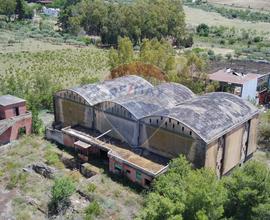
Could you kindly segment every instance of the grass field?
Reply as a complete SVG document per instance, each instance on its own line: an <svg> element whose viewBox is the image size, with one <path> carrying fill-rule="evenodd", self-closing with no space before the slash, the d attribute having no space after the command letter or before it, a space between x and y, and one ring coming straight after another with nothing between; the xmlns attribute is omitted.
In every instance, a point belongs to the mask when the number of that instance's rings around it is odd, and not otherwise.
<svg viewBox="0 0 270 220"><path fill-rule="evenodd" d="M245 21L238 19L229 19L224 17L217 13L211 12L207 12L200 9L193 8L185 6L184 8L186 16L186 20L187 24L192 26L196 26L202 23L204 23L210 26L220 26L220 25L228 27L235 27L236 29L240 29L255 30L259 33L262 33L264 36L267 35L270 37L270 23L260 22L256 22L256 23Z"/></svg>
<svg viewBox="0 0 270 220"><path fill-rule="evenodd" d="M209 3L213 3L225 5L240 7L247 8L257 9L264 10L270 10L270 1L268 0L208 0Z"/></svg>
<svg viewBox="0 0 270 220"><path fill-rule="evenodd" d="M107 172L103 172L102 167L95 167L100 173L88 179L84 178L78 171L65 168L62 162L58 159L57 155L62 153L57 147L37 136L28 136L23 138L18 141L11 144L12 148L4 152L0 153L0 219L29 219L42 220L48 219L48 204L51 198L51 190L54 180L45 178L41 175L34 172L26 172L22 170L28 166L39 162L43 162L56 169L55 176L68 176L75 181L77 190L84 192L100 204L102 210L101 215L94 219L124 219L131 220L140 209L143 201L143 198L138 191L127 186L119 179L111 179ZM84 209L90 202L79 194L78 191L71 196L71 208L62 216L58 216L58 219L83 219L84 215ZM86 187L90 185L93 190L89 191Z"/></svg>

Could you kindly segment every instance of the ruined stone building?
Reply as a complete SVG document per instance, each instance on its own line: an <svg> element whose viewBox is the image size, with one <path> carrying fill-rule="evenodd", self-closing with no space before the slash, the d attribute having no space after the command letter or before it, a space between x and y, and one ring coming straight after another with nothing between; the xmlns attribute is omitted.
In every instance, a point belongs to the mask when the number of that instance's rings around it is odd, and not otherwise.
<svg viewBox="0 0 270 220"><path fill-rule="evenodd" d="M109 163L109 171L123 175L145 187L149 185L154 178L167 170L169 160L183 154L196 168L209 167L216 171L218 176L225 175L235 167L249 159L256 150L256 143L258 116L259 112L253 105L237 96L227 93L212 93L197 97L191 90L182 85L174 83L163 83L157 86L152 85L144 79L137 76L126 76L120 78L60 91L54 97L55 121L52 128L48 128L46 134L48 138L74 150L80 159L84 161L99 158Z"/></svg>
<svg viewBox="0 0 270 220"><path fill-rule="evenodd" d="M0 145L2 145L10 142L11 141L16 140L20 135L25 134L30 134L31 132L32 121L32 117L31 113L26 110L26 101L17 97L9 95L3 95L5 96L0 96Z"/></svg>

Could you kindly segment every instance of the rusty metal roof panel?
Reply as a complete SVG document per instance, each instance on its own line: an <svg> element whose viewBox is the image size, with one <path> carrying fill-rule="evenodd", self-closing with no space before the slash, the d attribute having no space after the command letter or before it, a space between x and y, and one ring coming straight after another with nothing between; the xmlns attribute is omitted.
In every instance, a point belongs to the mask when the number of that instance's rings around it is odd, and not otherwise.
<svg viewBox="0 0 270 220"><path fill-rule="evenodd" d="M180 84L174 83L163 83L155 87L145 90L143 94L139 95L135 94L130 96L125 96L111 100L120 105L129 111L136 119L140 119L152 114L157 111L165 109L174 107L179 104L195 97L195 94L191 90L184 86Z"/></svg>
<svg viewBox="0 0 270 220"><path fill-rule="evenodd" d="M259 113L259 110L249 102L239 97L232 94L226 93L219 93L210 93L190 100L173 108L163 110L155 113L154 116L162 116L175 119L191 129L201 138L207 143L210 143L238 126L252 118L255 115Z"/></svg>
<svg viewBox="0 0 270 220"><path fill-rule="evenodd" d="M101 83L98 83L86 85L70 89L69 90L74 92L78 94L84 98L91 106L95 105L104 101L108 101L115 98L127 95L140 94L141 94L146 90L153 87L149 82L142 78L138 76L132 75L128 76L126 76L118 78L111 80L107 80Z"/></svg>

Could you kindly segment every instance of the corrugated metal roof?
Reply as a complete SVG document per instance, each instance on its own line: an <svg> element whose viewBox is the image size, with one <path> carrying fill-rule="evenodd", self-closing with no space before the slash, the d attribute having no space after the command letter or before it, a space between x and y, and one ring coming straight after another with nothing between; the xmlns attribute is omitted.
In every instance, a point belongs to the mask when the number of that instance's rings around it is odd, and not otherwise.
<svg viewBox="0 0 270 220"><path fill-rule="evenodd" d="M208 75L210 80L216 81L229 83L238 84L242 85L251 80L254 80L260 77L261 77L261 75L252 73L240 74L242 73L237 73L232 70L228 69L229 70L223 69Z"/></svg>
<svg viewBox="0 0 270 220"><path fill-rule="evenodd" d="M150 88L141 95L136 95L126 96L114 99L111 101L120 105L129 111L136 119L140 119L160 110L173 107L196 96L191 90L184 86L180 84L174 83L164 83L152 88Z"/></svg>
<svg viewBox="0 0 270 220"><path fill-rule="evenodd" d="M25 102L25 100L11 95L3 95L5 96L0 96L0 106L6 106L15 104L23 102Z"/></svg>
<svg viewBox="0 0 270 220"><path fill-rule="evenodd" d="M232 94L226 93L210 93L190 100L173 108L160 111L153 114L156 116L162 116L175 119L185 125L191 129L207 143L210 143L218 138L251 118L255 115L259 113L259 110L249 102L244 100L239 97Z"/></svg>
<svg viewBox="0 0 270 220"><path fill-rule="evenodd" d="M118 78L111 80L107 80L101 83L98 83L86 85L70 89L69 90L74 92L78 94L84 98L91 106L95 105L104 101L108 101L114 98L121 97L119 96L138 94L142 94L143 92L144 91L153 87L149 82L142 78L138 76L132 75L128 76L126 76Z"/></svg>

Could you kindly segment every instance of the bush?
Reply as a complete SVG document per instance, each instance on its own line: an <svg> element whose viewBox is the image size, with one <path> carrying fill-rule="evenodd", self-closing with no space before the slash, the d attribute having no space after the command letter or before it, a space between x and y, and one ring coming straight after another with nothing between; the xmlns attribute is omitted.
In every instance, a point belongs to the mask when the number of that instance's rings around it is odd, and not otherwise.
<svg viewBox="0 0 270 220"><path fill-rule="evenodd" d="M47 150L45 153L46 164L47 163L49 165L53 165L57 164L60 160L59 157L56 152L55 152L51 150Z"/></svg>
<svg viewBox="0 0 270 220"><path fill-rule="evenodd" d="M196 29L198 35L201 36L208 37L210 31L209 30L209 26L205 24L200 24Z"/></svg>
<svg viewBox="0 0 270 220"><path fill-rule="evenodd" d="M16 174L18 173L12 173L9 181L6 187L6 188L10 190L18 186L22 187L25 186L25 185L27 181L27 175L26 173L22 173Z"/></svg>
<svg viewBox="0 0 270 220"><path fill-rule="evenodd" d="M92 218L95 216L97 216L101 214L101 208L98 202L95 201L91 203L86 207L84 213L85 211L85 218L83 219L88 220L94 219Z"/></svg>
<svg viewBox="0 0 270 220"><path fill-rule="evenodd" d="M137 219L150 219L154 220L165 219L214 220L224 219L243 220L264 220L269 219L270 185L269 166L265 164L255 161L251 161L247 163L242 167L235 169L230 176L225 176L221 181L217 179L215 174L211 171L204 168L195 170L192 169L190 164L182 157L172 160L167 172L155 179L153 188L146 198L146 202L143 209Z"/></svg>
<svg viewBox="0 0 270 220"><path fill-rule="evenodd" d="M96 190L96 185L92 183L89 183L87 186L87 192L92 193Z"/></svg>
<svg viewBox="0 0 270 220"><path fill-rule="evenodd" d="M155 180L152 191L148 194L144 208L139 217L139 219L151 219L155 220L162 219L187 219L191 220L204 219L220 219L223 214L223 205L227 198L227 192L217 179L214 173L206 169L196 170L192 170L191 166L182 156L174 160L170 164L169 170L165 174L160 176ZM199 215L202 218L198 218Z"/></svg>
<svg viewBox="0 0 270 220"><path fill-rule="evenodd" d="M49 205L49 212L50 214L63 213L69 207L70 203L69 198L75 191L76 190L74 182L69 178L67 177L61 177L56 179L52 188L51 193L52 197L51 201Z"/></svg>
<svg viewBox="0 0 270 220"><path fill-rule="evenodd" d="M269 219L269 214L270 182L269 169L267 165L256 161L251 161L242 168L235 170L232 175L224 179L224 185L228 192L229 198L225 205L225 214L227 218L231 218L237 220L246 219L244 220L259 219Z"/></svg>

